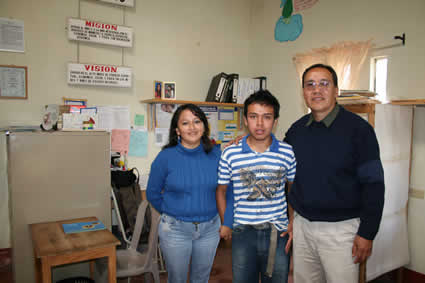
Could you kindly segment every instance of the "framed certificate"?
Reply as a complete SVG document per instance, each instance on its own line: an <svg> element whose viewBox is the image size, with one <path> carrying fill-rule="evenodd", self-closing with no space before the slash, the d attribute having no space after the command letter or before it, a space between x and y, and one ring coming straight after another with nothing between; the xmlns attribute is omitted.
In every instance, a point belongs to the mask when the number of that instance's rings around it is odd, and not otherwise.
<svg viewBox="0 0 425 283"><path fill-rule="evenodd" d="M0 99L28 99L27 88L28 90L27 81L27 67L25 66L4 65L0 65Z"/></svg>

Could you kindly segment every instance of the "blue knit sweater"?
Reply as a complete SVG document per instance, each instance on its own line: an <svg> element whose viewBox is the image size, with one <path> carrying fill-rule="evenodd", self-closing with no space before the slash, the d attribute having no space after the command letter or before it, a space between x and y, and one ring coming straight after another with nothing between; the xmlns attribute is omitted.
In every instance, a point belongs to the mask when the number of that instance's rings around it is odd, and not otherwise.
<svg viewBox="0 0 425 283"><path fill-rule="evenodd" d="M311 114L306 115L294 123L286 134L285 141L292 145L297 159L297 171L295 180L289 195L289 202L297 213L311 221L322 221L335 222L360 217L360 225L357 235L373 241L378 230L382 214L384 202L384 178L382 165L380 159L379 148L374 130L364 119L340 107L339 111L335 119L328 127L322 122L313 122L307 126Z"/></svg>
<svg viewBox="0 0 425 283"><path fill-rule="evenodd" d="M179 143L177 146L164 149L160 152L152 163L147 188L147 197L151 204L161 213L165 213L180 220L188 222L204 222L210 220L218 214L215 195L218 177L218 164L221 154L220 150L216 146L208 155L204 150L202 144L194 149L188 149L184 147Z"/></svg>

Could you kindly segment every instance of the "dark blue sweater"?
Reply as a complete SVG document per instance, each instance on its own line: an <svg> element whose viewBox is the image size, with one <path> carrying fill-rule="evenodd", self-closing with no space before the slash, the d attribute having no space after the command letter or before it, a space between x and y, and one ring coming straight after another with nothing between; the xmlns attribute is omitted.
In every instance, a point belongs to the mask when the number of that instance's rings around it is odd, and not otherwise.
<svg viewBox="0 0 425 283"><path fill-rule="evenodd" d="M289 196L289 202L297 213L311 221L322 221L335 222L360 217L360 226L357 234L369 240L373 240L379 228L384 202L384 177L382 165L380 159L379 148L374 129L362 118L340 107L339 111L335 119L328 127L322 122L313 122L307 126L311 114L306 115L294 123L286 134L285 141L292 145L297 161L297 170L296 177Z"/></svg>
<svg viewBox="0 0 425 283"><path fill-rule="evenodd" d="M155 208L161 213L165 213L180 220L188 222L204 222L209 220L218 214L215 195L218 177L218 164L221 152L219 148L215 147L210 153L206 153L201 145L194 149L188 149L184 147L179 143L177 146L164 149L160 152L152 163L147 188L147 198Z"/></svg>

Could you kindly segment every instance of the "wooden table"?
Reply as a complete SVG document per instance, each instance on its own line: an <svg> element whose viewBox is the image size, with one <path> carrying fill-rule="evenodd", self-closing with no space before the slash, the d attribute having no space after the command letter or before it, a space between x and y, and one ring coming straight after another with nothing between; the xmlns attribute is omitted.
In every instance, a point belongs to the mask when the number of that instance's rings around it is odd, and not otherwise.
<svg viewBox="0 0 425 283"><path fill-rule="evenodd" d="M76 219L42 223L30 224L35 261L35 274L37 283L52 283L52 277L51 268L55 266L90 260L90 270L91 276L93 279L94 267L94 259L108 257L108 275L110 283L116 283L116 246L121 243L108 229L97 231L85 232L70 234L65 234L61 224L67 223L97 221L96 216Z"/></svg>

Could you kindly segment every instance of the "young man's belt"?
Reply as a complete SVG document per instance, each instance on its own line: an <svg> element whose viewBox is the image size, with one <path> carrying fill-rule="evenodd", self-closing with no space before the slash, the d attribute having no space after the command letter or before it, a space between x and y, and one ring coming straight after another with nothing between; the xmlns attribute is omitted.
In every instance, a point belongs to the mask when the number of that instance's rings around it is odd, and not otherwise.
<svg viewBox="0 0 425 283"><path fill-rule="evenodd" d="M274 225L268 222L264 223L258 224L252 224L248 225L250 226L257 230L262 230L271 228L271 226L275 226Z"/></svg>
<svg viewBox="0 0 425 283"><path fill-rule="evenodd" d="M274 224L267 222L265 223L250 225L250 226L257 230L271 229L270 238L269 250L268 257L267 265L266 274L268 277L272 277L275 261L275 257L277 246L277 239L278 235L277 230Z"/></svg>

